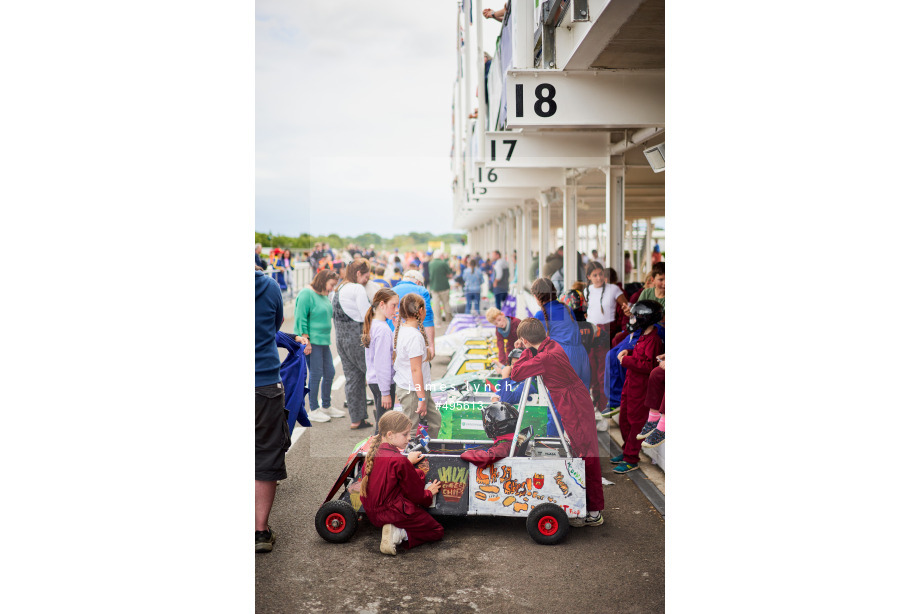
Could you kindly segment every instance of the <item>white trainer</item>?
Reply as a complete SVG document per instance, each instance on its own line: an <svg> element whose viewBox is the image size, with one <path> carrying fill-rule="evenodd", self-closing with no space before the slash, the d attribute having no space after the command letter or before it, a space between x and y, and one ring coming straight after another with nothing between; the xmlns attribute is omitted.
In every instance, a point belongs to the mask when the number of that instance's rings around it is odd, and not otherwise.
<svg viewBox="0 0 920 614"><path fill-rule="evenodd" d="M403 541L407 539L407 534L404 529L398 528L391 524L385 524L382 530L380 546L380 551L385 554L393 555L397 554L396 546Z"/></svg>
<svg viewBox="0 0 920 614"><path fill-rule="evenodd" d="M596 421L596 430L599 432L605 432L609 430L610 426L610 421L606 418L602 418Z"/></svg>
<svg viewBox="0 0 920 614"><path fill-rule="evenodd" d="M336 418L345 417L349 415L345 412L334 407L329 407L327 408L323 408L323 412L332 418Z"/></svg>
<svg viewBox="0 0 920 614"><path fill-rule="evenodd" d="M602 420L605 416L604 416L597 410L595 410L594 415L596 421Z"/></svg>
<svg viewBox="0 0 920 614"><path fill-rule="evenodd" d="M313 411L308 411L308 417L311 422L321 423L324 422L329 422L331 419L329 415L318 409Z"/></svg>

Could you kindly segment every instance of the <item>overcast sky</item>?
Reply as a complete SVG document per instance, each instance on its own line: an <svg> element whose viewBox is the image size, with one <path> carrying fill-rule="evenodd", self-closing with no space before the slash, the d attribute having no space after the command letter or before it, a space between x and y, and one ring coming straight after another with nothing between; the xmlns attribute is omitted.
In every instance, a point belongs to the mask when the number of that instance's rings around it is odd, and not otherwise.
<svg viewBox="0 0 920 614"><path fill-rule="evenodd" d="M256 0L255 99L256 183L255 213L256 231L295 236L301 233L355 235L370 231L386 236L411 231L450 232L453 228L450 160L452 87L456 72L456 0L436 0L404 5L365 0L340 3L301 0ZM485 50L492 52L500 24L490 19L484 39Z"/></svg>

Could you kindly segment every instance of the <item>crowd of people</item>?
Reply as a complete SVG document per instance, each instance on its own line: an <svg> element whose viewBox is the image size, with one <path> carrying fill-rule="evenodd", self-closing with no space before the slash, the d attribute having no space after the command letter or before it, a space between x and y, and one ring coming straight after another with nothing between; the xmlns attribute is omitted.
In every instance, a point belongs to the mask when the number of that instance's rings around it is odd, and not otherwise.
<svg viewBox="0 0 920 614"><path fill-rule="evenodd" d="M624 442L623 453L610 459L617 474L636 470L640 446L654 447L664 442L664 322L665 290L663 261L655 262L644 285L620 283L617 273L597 258L596 250L589 259L578 253L577 282L563 294L560 283L564 251L561 247L544 262L544 276L536 278L529 288L540 309L534 317L521 320L500 312L511 283L515 283L516 253L507 262L496 249L485 260L477 254L449 260L442 252L378 253L353 246L337 254L321 243L310 253L301 253L316 269L311 284L297 294L294 309L294 334L302 352L309 357L309 420L317 424L349 415L352 429L376 428L365 474L371 474L374 456L381 454L379 468L424 419L431 437L436 438L441 425L441 415L431 397L431 361L434 356L434 318L450 322L449 292L452 283L461 285L467 297L467 312L478 312L481 289L486 283L496 300L485 316L495 325L499 367L512 395L493 399L513 403L522 394L520 383L530 376L541 375L576 455L585 459L588 513L581 526L602 525L603 496L595 430L607 430L607 419L617 413ZM290 443L273 335L280 329L282 306L280 282L272 283L262 270L261 246L256 245L256 551L270 552L275 537L267 523L276 481L285 478L284 453ZM370 520L385 530L380 550L393 555L400 548L439 539L444 530L432 519L419 516L439 487L415 483L413 465L421 459L408 459L408 466L394 457L387 462L385 484L363 483L362 496L373 499L402 479L412 481L412 518L389 519L380 513ZM347 413L331 405L331 392L335 371L331 347L334 322L337 349L344 377ZM292 262L289 250L268 256L283 270ZM372 390L375 418L370 423L365 388ZM546 435L558 435L554 421L549 420ZM338 267L337 257L347 255L348 263Z"/></svg>

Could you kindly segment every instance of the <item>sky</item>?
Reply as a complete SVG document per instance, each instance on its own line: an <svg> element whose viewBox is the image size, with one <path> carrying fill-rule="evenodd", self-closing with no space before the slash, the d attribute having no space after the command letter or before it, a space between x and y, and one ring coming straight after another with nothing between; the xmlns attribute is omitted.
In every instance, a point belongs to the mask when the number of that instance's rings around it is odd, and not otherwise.
<svg viewBox="0 0 920 614"><path fill-rule="evenodd" d="M456 0L429 0L423 4L401 5L365 0L346 3L257 0L255 6L255 146L255 231L291 236L338 234L348 237L371 231L386 237L411 231L442 233L453 231L450 155L452 86L456 75ZM484 48L491 53L500 25L490 19L484 34Z"/></svg>

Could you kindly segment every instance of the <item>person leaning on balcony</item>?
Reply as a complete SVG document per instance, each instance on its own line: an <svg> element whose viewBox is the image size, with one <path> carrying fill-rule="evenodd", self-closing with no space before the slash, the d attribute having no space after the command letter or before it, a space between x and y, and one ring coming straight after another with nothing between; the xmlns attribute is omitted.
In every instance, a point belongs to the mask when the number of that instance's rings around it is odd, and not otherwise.
<svg viewBox="0 0 920 614"><path fill-rule="evenodd" d="M494 11L491 9L487 8L483 10L483 16L488 19L488 18L492 18L500 22L502 22L505 14L507 10L507 2L503 8Z"/></svg>

